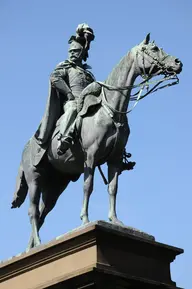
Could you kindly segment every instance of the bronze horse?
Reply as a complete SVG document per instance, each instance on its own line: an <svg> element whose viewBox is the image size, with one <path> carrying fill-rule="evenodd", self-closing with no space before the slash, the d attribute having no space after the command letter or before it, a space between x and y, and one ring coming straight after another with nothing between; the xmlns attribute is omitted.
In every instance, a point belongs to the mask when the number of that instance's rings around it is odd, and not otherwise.
<svg viewBox="0 0 192 289"><path fill-rule="evenodd" d="M133 48L123 57L119 63L113 70L105 82L99 84L103 87L100 96L101 102L97 105L84 116L81 121L81 128L79 134L79 138L73 146L63 155L59 156L57 153L57 145L58 141L55 132L41 163L37 167L33 166L31 160L34 155L33 144L33 137L27 144L24 149L17 179L16 189L12 206L14 208L18 207L23 203L28 191L30 200L29 215L32 227L32 232L28 247L29 248L40 245L39 230L43 223L46 216L54 207L58 198L71 181L76 181L83 172L84 174L84 193L83 204L81 212L81 217L83 224L89 223L88 212L89 199L93 189L94 172L96 167L107 162L108 168L109 215L109 219L112 223L123 224L117 219L116 208L116 199L118 184L118 178L122 164L123 153L128 140L130 131L127 118L126 113L130 99L130 93L136 78L143 75L148 79L160 74L165 75L175 75L181 72L182 68L182 63L176 58L167 54L154 43L149 41L149 34L142 42ZM41 196L42 198L41 205L39 206Z"/></svg>

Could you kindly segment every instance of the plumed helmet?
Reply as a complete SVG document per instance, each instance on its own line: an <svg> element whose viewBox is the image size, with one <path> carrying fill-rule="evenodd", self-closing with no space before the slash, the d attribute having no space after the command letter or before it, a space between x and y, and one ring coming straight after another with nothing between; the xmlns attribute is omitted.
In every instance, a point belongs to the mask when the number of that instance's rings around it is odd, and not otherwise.
<svg viewBox="0 0 192 289"><path fill-rule="evenodd" d="M89 51L91 41L93 41L95 37L92 27L91 29L88 24L84 23L81 24L79 24L76 29L76 34L75 36L71 36L68 42L69 43L73 43L71 42L75 41L81 44L83 47L85 51L84 50L84 55L83 60L86 61L88 57L88 49Z"/></svg>

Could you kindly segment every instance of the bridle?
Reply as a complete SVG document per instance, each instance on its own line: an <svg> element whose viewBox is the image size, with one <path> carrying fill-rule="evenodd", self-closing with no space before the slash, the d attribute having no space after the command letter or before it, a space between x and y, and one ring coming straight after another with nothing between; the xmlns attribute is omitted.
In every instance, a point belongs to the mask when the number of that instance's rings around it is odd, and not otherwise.
<svg viewBox="0 0 192 289"><path fill-rule="evenodd" d="M138 55L141 54L142 56L142 65L143 63L142 71L140 71L140 75L144 80L139 84L122 87L117 87L106 84L102 82L97 82L102 88L102 105L106 111L110 116L112 118L117 131L114 145L111 154L115 148L117 141L119 128L124 124L120 122L115 120L114 117L115 114L125 115L133 110L139 101L151 93L153 93L159 89L167 87L178 84L179 80L175 72L173 75L169 75L167 68L163 62L169 55L167 55L159 61L157 58L150 54L148 50L143 46L140 51L138 48L136 52L137 63L138 61ZM122 91L140 87L138 92L130 96L130 101L135 101L134 105L130 110L126 111L119 111L114 108L108 103L105 92L105 89L113 91ZM148 74L146 73L145 66L145 54L147 54L152 60L150 69ZM150 79L158 74L162 74L165 76L159 80L150 81ZM109 184L105 177L99 165L98 168L105 184ZM127 157L129 157L125 150L123 156L125 163L128 163ZM173 82L157 87L166 80L173 80ZM153 70L156 66L158 71L154 74L152 74ZM142 93L145 88L147 88L147 91L143 96ZM149 85L154 83L154 85L149 91Z"/></svg>
<svg viewBox="0 0 192 289"><path fill-rule="evenodd" d="M139 50L138 48L136 52L136 58L138 62L138 55L141 54L142 56L142 60L143 68L142 66L143 74L141 70L141 76L142 74L144 79L148 77L152 77L161 74L168 75L169 73L166 66L164 62L165 59L170 56L169 54L165 55L162 59L161 57L161 61L158 60L158 58L151 55L147 48L145 46L141 46L143 47ZM151 58L152 59L151 66L150 70L148 74L146 74L145 67L145 54ZM152 72L155 67L157 67L157 71L156 73L152 75ZM162 49L157 48L160 50Z"/></svg>
<svg viewBox="0 0 192 289"><path fill-rule="evenodd" d="M139 54L141 55L142 59L142 67L140 70L140 74L143 79L144 79L141 83L134 85L119 87L112 86L98 81L97 83L101 85L102 86L103 104L104 107L110 115L112 117L113 117L115 113L122 114L126 114L132 111L135 107L139 101L148 95L155 92L160 89L168 87L175 85L179 83L179 79L176 73L170 74L164 62L164 60L170 55L165 55L164 57L159 60L158 59L158 58L151 55L147 48L143 45L141 49L137 48L136 55L136 59L138 63L138 58ZM105 92L104 87L108 90L116 91L120 91L137 88L140 87L139 91L134 94L130 96L130 101L135 101L135 103L131 109L127 111L122 112L115 109L108 103ZM145 66L145 54L151 58L152 60L150 69L148 74L146 73ZM163 73L164 77L162 79L158 80L150 81L151 78ZM158 87L160 84L169 80L173 80L172 82ZM147 89L147 92L143 95L142 96L143 89ZM154 68L156 68L158 72L154 73L153 72ZM150 84L154 85L150 90L149 87Z"/></svg>

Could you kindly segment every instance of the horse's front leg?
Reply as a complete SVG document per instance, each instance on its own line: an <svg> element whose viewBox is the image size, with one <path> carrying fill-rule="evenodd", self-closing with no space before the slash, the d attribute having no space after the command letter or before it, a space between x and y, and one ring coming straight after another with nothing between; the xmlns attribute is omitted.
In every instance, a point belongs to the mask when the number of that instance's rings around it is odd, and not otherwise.
<svg viewBox="0 0 192 289"><path fill-rule="evenodd" d="M116 198L118 186L118 180L119 172L119 168L113 164L108 163L108 178L109 186L108 184L109 202L109 214L108 216L110 221L115 224L122 225L124 224L119 220L118 221L116 210Z"/></svg>
<svg viewBox="0 0 192 289"><path fill-rule="evenodd" d="M87 158L84 164L84 195L82 208L80 218L81 216L82 223L83 225L88 223L89 221L88 215L88 211L89 199L91 194L93 190L93 183L95 167L94 162L94 155L92 154L87 154Z"/></svg>

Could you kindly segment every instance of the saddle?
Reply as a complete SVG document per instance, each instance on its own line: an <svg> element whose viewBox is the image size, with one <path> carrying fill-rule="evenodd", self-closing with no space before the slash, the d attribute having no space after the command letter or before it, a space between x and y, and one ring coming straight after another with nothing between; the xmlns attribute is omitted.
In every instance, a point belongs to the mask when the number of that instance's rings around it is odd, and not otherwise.
<svg viewBox="0 0 192 289"><path fill-rule="evenodd" d="M78 100L77 107L78 116L83 117L95 106L101 103L101 96L89 95L85 96L85 97L83 101L83 106ZM80 107L81 106L83 107Z"/></svg>
<svg viewBox="0 0 192 289"><path fill-rule="evenodd" d="M83 116L88 112L89 108L98 104L101 103L101 86L99 83L95 82L93 82L84 89L77 100L77 112L79 116Z"/></svg>

